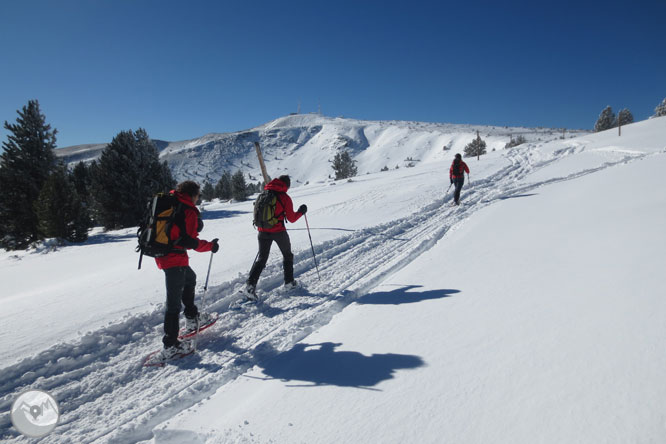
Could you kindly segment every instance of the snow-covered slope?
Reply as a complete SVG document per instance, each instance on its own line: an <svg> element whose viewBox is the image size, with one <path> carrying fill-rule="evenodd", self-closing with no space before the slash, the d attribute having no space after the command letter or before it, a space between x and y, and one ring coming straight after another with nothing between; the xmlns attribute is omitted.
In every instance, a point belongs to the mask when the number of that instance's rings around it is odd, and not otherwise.
<svg viewBox="0 0 666 444"><path fill-rule="evenodd" d="M314 113L282 117L259 127L234 133L209 134L200 138L178 142L158 142L161 159L167 161L178 180L191 179L216 183L226 169L231 172L242 170L250 181L258 181L261 176L253 142L260 142L268 169L276 176L280 174L293 174L300 183L326 180L333 172L329 162L340 149L347 149L357 162L359 174L377 172L385 167L392 169L425 162L437 161L451 156L443 150L445 146L453 152L462 152L465 146L479 133L486 142L488 151L503 149L507 142L520 135L531 141L545 141L585 134L584 131L565 131L540 128L536 129L394 121L363 121L351 119L325 117ZM88 152L84 146L66 148L57 151L69 162L92 159L99 155L105 145L93 145Z"/></svg>
<svg viewBox="0 0 666 444"><path fill-rule="evenodd" d="M666 265L666 196L666 117L624 126L621 138L614 130L571 139L533 142L470 160L471 180L463 190L463 205L452 207L446 172L453 154L417 163L415 167L361 175L350 182L312 182L290 190L295 204L306 203L321 281L315 268L304 222L289 225L296 261L296 275L307 290L289 294L280 290L282 269L279 254L274 252L258 286L265 303L238 311L228 309L256 254L256 235L251 225L251 202L204 204L205 238L221 237L221 252L214 256L207 306L221 314L220 321L200 337L200 353L159 370L141 368L141 357L160 346L164 276L148 262L137 272L133 230L94 234L85 245L0 254L3 305L0 359L0 439L28 443L11 427L7 410L17 395L28 388L46 389L56 397L63 412L60 425L43 442L255 443L318 443L361 442L403 443L662 442L666 436L663 338L666 334L663 270ZM395 158L416 157L415 147L424 145L387 124L378 131L363 130L368 141L393 140ZM192 265L203 284L209 255L191 253Z"/></svg>

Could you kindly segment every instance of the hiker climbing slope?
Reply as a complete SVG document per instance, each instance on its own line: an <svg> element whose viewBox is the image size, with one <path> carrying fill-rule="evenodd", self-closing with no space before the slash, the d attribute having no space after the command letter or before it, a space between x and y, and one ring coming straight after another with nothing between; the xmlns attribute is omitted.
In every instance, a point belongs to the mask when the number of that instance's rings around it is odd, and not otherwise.
<svg viewBox="0 0 666 444"><path fill-rule="evenodd" d="M455 185L454 196L454 201L455 205L459 204L461 190L464 184L464 174L466 171L469 176L469 169L466 163L462 159L461 154L457 153L454 159L450 168L450 180L451 184Z"/></svg>
<svg viewBox="0 0 666 444"><path fill-rule="evenodd" d="M287 194L290 184L290 176L283 175L267 184L255 203L255 210L254 223L257 227L258 233L258 245L259 249L256 259L252 266L243 292L248 299L256 300L256 286L260 276L267 263L272 243L276 242L283 256L284 282L285 287L293 287L297 285L293 275L293 255L289 236L285 226L285 220L291 223L295 222L307 212L307 206L303 204L294 213L292 200ZM263 197L270 197L271 204L263 205Z"/></svg>
<svg viewBox="0 0 666 444"><path fill-rule="evenodd" d="M200 188L198 184L192 181L183 181L170 193L175 195L181 204L182 209L178 213L169 235L175 242L173 251L166 256L154 258L158 267L165 272L166 292L166 300L162 358L167 359L177 354L187 354L192 350L193 346L190 341L178 341L179 331L181 304L185 306L184 312L186 319L186 331L196 329L198 322L205 322L206 313L199 313L198 309L194 302L196 279L196 274L189 265L189 258L186 249L192 249L198 252L217 252L219 248L217 240L209 241L198 239L198 234L203 228L203 222L195 205L200 195Z"/></svg>

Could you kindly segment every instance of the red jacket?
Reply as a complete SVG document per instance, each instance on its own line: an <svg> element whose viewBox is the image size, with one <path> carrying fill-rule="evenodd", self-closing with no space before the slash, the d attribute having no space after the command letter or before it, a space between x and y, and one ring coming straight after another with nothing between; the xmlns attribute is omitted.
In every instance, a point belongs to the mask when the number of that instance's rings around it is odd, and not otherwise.
<svg viewBox="0 0 666 444"><path fill-rule="evenodd" d="M258 231L263 232L277 232L286 231L284 220L286 216L287 222L294 223L302 216L302 213L294 212L293 207L293 203L290 197L286 193L288 189L287 185L277 178L272 180L263 188L266 190L272 190L278 192L275 214L278 215L279 222L271 228L258 228Z"/></svg>
<svg viewBox="0 0 666 444"><path fill-rule="evenodd" d="M458 171L454 171L454 166L455 160L453 161L451 165L450 170L450 179L464 178L464 173L465 172L469 173L470 172L468 167L466 163L465 162L461 160L461 165L464 171L463 174Z"/></svg>
<svg viewBox="0 0 666 444"><path fill-rule="evenodd" d="M189 258L187 253L187 249L193 249L198 252L207 252L212 250L213 243L204 240L198 239L198 231L200 214L189 195L180 193L173 190L169 193L174 194L183 205L184 221L184 225L186 233L181 233L180 223L174 223L171 230L170 236L172 240L180 239L178 243L175 247L179 252L171 253L164 257L154 258L159 269L165 269L189 265Z"/></svg>

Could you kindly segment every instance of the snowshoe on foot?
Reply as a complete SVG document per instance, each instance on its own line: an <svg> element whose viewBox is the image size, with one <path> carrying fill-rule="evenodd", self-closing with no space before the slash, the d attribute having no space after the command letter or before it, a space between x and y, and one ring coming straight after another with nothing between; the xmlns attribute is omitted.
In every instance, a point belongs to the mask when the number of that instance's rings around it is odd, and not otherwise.
<svg viewBox="0 0 666 444"><path fill-rule="evenodd" d="M217 320L217 315L214 313L212 314L204 312L200 312L197 317L191 318L186 317L185 328L181 333L180 337L188 337L196 334L197 330L205 329L205 328L213 323Z"/></svg>
<svg viewBox="0 0 666 444"><path fill-rule="evenodd" d="M248 301L250 301L254 302L258 301L258 298L256 294L256 289L254 285L250 284L246 284L246 286L242 289L241 289L240 293L244 295Z"/></svg>
<svg viewBox="0 0 666 444"><path fill-rule="evenodd" d="M189 354L194 351L194 345L192 341L180 341L172 346L164 347L160 354L160 358L164 361L184 356Z"/></svg>
<svg viewBox="0 0 666 444"><path fill-rule="evenodd" d="M284 284L284 288L287 290L292 290L296 289L301 288L301 285L295 280L293 280Z"/></svg>

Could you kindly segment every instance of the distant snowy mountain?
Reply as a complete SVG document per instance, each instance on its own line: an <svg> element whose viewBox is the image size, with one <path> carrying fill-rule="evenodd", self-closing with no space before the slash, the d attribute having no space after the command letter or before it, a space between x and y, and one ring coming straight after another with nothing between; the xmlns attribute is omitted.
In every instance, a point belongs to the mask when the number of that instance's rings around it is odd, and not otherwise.
<svg viewBox="0 0 666 444"><path fill-rule="evenodd" d="M255 128L238 132L208 134L199 138L177 142L154 141L160 151L160 157L168 162L177 180L191 179L216 183L226 169L231 172L240 170L246 173L249 181L258 181L261 175L254 148L254 141L260 142L268 168L274 175L291 174L295 179L294 184L326 180L332 173L330 161L338 150L346 148L357 162L359 174L377 172L385 167L392 169L422 162L438 161L451 156L451 152L462 152L466 144L479 134L486 141L488 152L502 149L511 138L521 135L529 142L550 141L564 136L568 138L583 135L585 131L563 131L559 129L485 126L396 121L365 121L352 119L327 117L316 114L297 114L280 118ZM98 157L106 145L96 144L63 148L57 152L68 163L91 160Z"/></svg>

